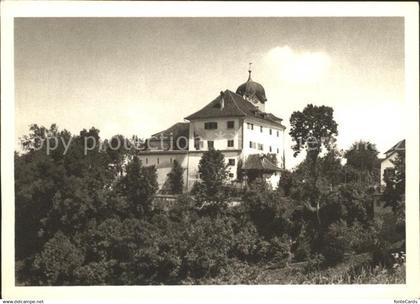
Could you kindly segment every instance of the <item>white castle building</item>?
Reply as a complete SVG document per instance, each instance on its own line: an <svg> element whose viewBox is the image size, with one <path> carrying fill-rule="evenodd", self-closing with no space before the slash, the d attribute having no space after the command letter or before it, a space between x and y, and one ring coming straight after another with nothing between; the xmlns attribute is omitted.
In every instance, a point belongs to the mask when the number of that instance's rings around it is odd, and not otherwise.
<svg viewBox="0 0 420 304"><path fill-rule="evenodd" d="M148 148L138 154L144 166L154 165L157 169L159 189L164 192L168 174L172 168L174 160L178 161L184 169L184 191L190 190L195 182L199 180L198 164L204 152L213 149L219 150L224 154L225 160L230 170L229 179L233 182L237 180L239 171L244 177L257 175L264 178L272 184L273 188L277 187L281 169L285 167L284 146L285 127L282 123L282 119L264 111L267 100L263 86L251 79L251 70L249 76L248 80L237 88L236 93L229 90L222 91L215 99L196 112L186 117L184 122L177 123L166 130L155 134L148 140ZM268 155L275 156L277 164Z"/></svg>

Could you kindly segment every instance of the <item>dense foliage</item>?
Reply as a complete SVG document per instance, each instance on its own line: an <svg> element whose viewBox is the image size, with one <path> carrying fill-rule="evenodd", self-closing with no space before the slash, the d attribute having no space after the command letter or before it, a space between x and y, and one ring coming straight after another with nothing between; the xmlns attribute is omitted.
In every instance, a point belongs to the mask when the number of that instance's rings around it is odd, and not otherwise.
<svg viewBox="0 0 420 304"><path fill-rule="evenodd" d="M342 166L342 155L331 146L325 154L316 156L316 167L307 159L292 171L283 170L278 188L273 190L260 184L245 188L240 194L239 203L233 201L227 178L228 170L223 154L215 149L204 153L199 165L201 181L195 185L192 192L182 194L182 167L175 161L169 177L172 193L178 193L177 202L169 209L160 209L154 202L157 186L156 168L142 164L133 149L109 149L109 145L116 147L116 140L131 148L133 142L119 135L107 140L101 140L98 129L83 130L76 136L53 125L49 128L33 125L28 135L22 138L24 152L15 154L16 228L16 276L18 285L136 285L159 284L265 283L258 274L266 273L269 278L276 268L277 277L294 278L291 282L317 281L312 273L328 271L337 265L353 261L351 257L368 257L360 264L353 264L347 273L362 275L379 264L388 269L396 263L390 254L404 250L404 233L397 224L404 210L405 166L403 154L396 159L395 168L387 177L387 186L382 198L386 202L385 207L378 207L374 180L354 178L376 169L364 164L360 168L356 151L345 153L347 164ZM296 121L318 118L317 110L311 108L305 116L295 115ZM335 124L329 121L330 135L336 134ZM317 176L316 183L307 183L314 171ZM322 107L326 117L332 118L332 112ZM377 165L376 153L368 163ZM318 204L311 203L315 191ZM275 277L271 283L279 282ZM317 128L319 121L312 124Z"/></svg>

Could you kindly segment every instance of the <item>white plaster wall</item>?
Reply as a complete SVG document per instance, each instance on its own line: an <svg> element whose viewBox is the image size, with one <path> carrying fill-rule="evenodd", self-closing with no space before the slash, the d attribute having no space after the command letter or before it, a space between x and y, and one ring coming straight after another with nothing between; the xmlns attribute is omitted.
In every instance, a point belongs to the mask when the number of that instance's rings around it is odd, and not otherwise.
<svg viewBox="0 0 420 304"><path fill-rule="evenodd" d="M245 159L247 155L251 154L255 154L270 153L269 148L271 145L272 149L272 153L276 154L278 162L278 166L282 166L282 160L284 144L284 130L278 127L275 127L269 124L264 123L247 119L243 123L244 137L243 141L244 143L243 156ZM251 123L255 125L253 130L247 128L247 123ZM249 143L251 141L256 143L256 148L250 148ZM262 151L258 149L258 143L263 144L263 149ZM263 126L263 132L260 131L260 126ZM272 130L272 135L269 134L270 127ZM277 137L277 131L279 131L279 137ZM279 152L277 154L277 148Z"/></svg>
<svg viewBox="0 0 420 304"><path fill-rule="evenodd" d="M189 144L190 150L195 150L194 143L194 135L198 136L203 142L203 147L199 150L204 151L208 151L207 141L209 140L214 141L214 148L218 150L231 150L240 149L242 146L242 124L240 118L210 118L208 119L202 119L191 121L190 123ZM206 130L203 125L207 122L217 122L219 128L211 130ZM234 121L235 125L233 129L227 129L227 121ZM234 140L234 147L228 147L227 145L227 140Z"/></svg>
<svg viewBox="0 0 420 304"><path fill-rule="evenodd" d="M267 183L270 184L273 189L276 189L278 186L279 181L281 176L280 177L280 172L276 172L278 173L275 173L270 176L268 176L265 178Z"/></svg>
<svg viewBox="0 0 420 304"><path fill-rule="evenodd" d="M172 170L173 162L176 159L184 169L183 179L184 183L184 189L187 189L187 154L172 153L166 152L168 153L161 153L157 152L152 154L143 154L139 155L139 158L142 162L142 166L155 166L157 171L157 180L159 187L159 191L167 180L167 174ZM159 158L159 163L157 162Z"/></svg>
<svg viewBox="0 0 420 304"><path fill-rule="evenodd" d="M384 178L384 171L388 168L393 168L394 166L392 162L390 161L395 161L397 154L398 153L394 152L387 158L381 161L381 185L385 185Z"/></svg>

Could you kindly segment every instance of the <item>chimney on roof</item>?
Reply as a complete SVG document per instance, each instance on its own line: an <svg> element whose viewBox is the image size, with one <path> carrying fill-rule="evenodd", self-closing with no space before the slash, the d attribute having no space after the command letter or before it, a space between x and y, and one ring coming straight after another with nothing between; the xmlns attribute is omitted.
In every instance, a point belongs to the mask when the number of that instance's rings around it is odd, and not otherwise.
<svg viewBox="0 0 420 304"><path fill-rule="evenodd" d="M222 90L220 93L221 98L220 103L220 109L223 110L224 106L224 94Z"/></svg>

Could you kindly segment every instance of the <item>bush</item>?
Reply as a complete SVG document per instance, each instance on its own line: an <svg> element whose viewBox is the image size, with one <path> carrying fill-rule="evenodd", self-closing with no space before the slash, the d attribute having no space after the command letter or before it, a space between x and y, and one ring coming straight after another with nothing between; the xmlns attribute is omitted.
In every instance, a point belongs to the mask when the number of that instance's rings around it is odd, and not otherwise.
<svg viewBox="0 0 420 304"><path fill-rule="evenodd" d="M184 240L182 247L181 256L183 257L182 266L184 275L195 279L203 277L211 277L216 275L223 271L225 271L229 264L228 254L231 250L233 242L233 230L230 222L226 218L216 217L218 218L202 217L185 230L182 238Z"/></svg>
<svg viewBox="0 0 420 304"><path fill-rule="evenodd" d="M37 275L38 281L36 284L45 285L65 285L74 283L73 274L73 270L74 270L83 264L84 257L81 251L73 245L69 238L59 231L45 244L41 253L36 256L33 265L35 271Z"/></svg>
<svg viewBox="0 0 420 304"><path fill-rule="evenodd" d="M244 194L243 201L245 212L247 213L257 229L259 234L263 237L268 240L276 236L281 236L285 233L287 233L291 225L289 218L293 208L289 206L289 201L285 198L280 196L278 192L271 191L257 192L251 191Z"/></svg>
<svg viewBox="0 0 420 304"><path fill-rule="evenodd" d="M78 268L74 271L75 280L76 284L81 285L103 285L107 283L109 279L108 277L111 272L109 263L103 262L96 263L98 262L93 262Z"/></svg>
<svg viewBox="0 0 420 304"><path fill-rule="evenodd" d="M325 258L325 264L331 266L343 261L345 253L349 252L349 244L345 237L346 233L347 226L344 221L340 221L340 222L329 225L327 232L322 235L321 240L322 244L320 252Z"/></svg>
<svg viewBox="0 0 420 304"><path fill-rule="evenodd" d="M240 227L239 231L235 233L234 241L232 246L231 255L243 261L254 261L257 259L256 252L259 239L258 231L254 225L250 222L246 222L245 225Z"/></svg>
<svg viewBox="0 0 420 304"><path fill-rule="evenodd" d="M261 240L257 246L257 254L260 259L266 262L275 263L280 267L284 267L288 261L290 257L291 252L290 251L290 243L289 239L287 235L284 235L280 237L274 237L268 241Z"/></svg>
<svg viewBox="0 0 420 304"><path fill-rule="evenodd" d="M351 226L348 227L345 233L345 238L348 242L353 251L357 254L364 253L372 251L375 245L375 240L376 242L378 236L377 231L375 227L371 225L363 225L358 222L354 222Z"/></svg>
<svg viewBox="0 0 420 304"><path fill-rule="evenodd" d="M309 236L304 227L296 239L292 249L293 249L294 259L295 261L299 262L309 260L311 253L311 244Z"/></svg>

